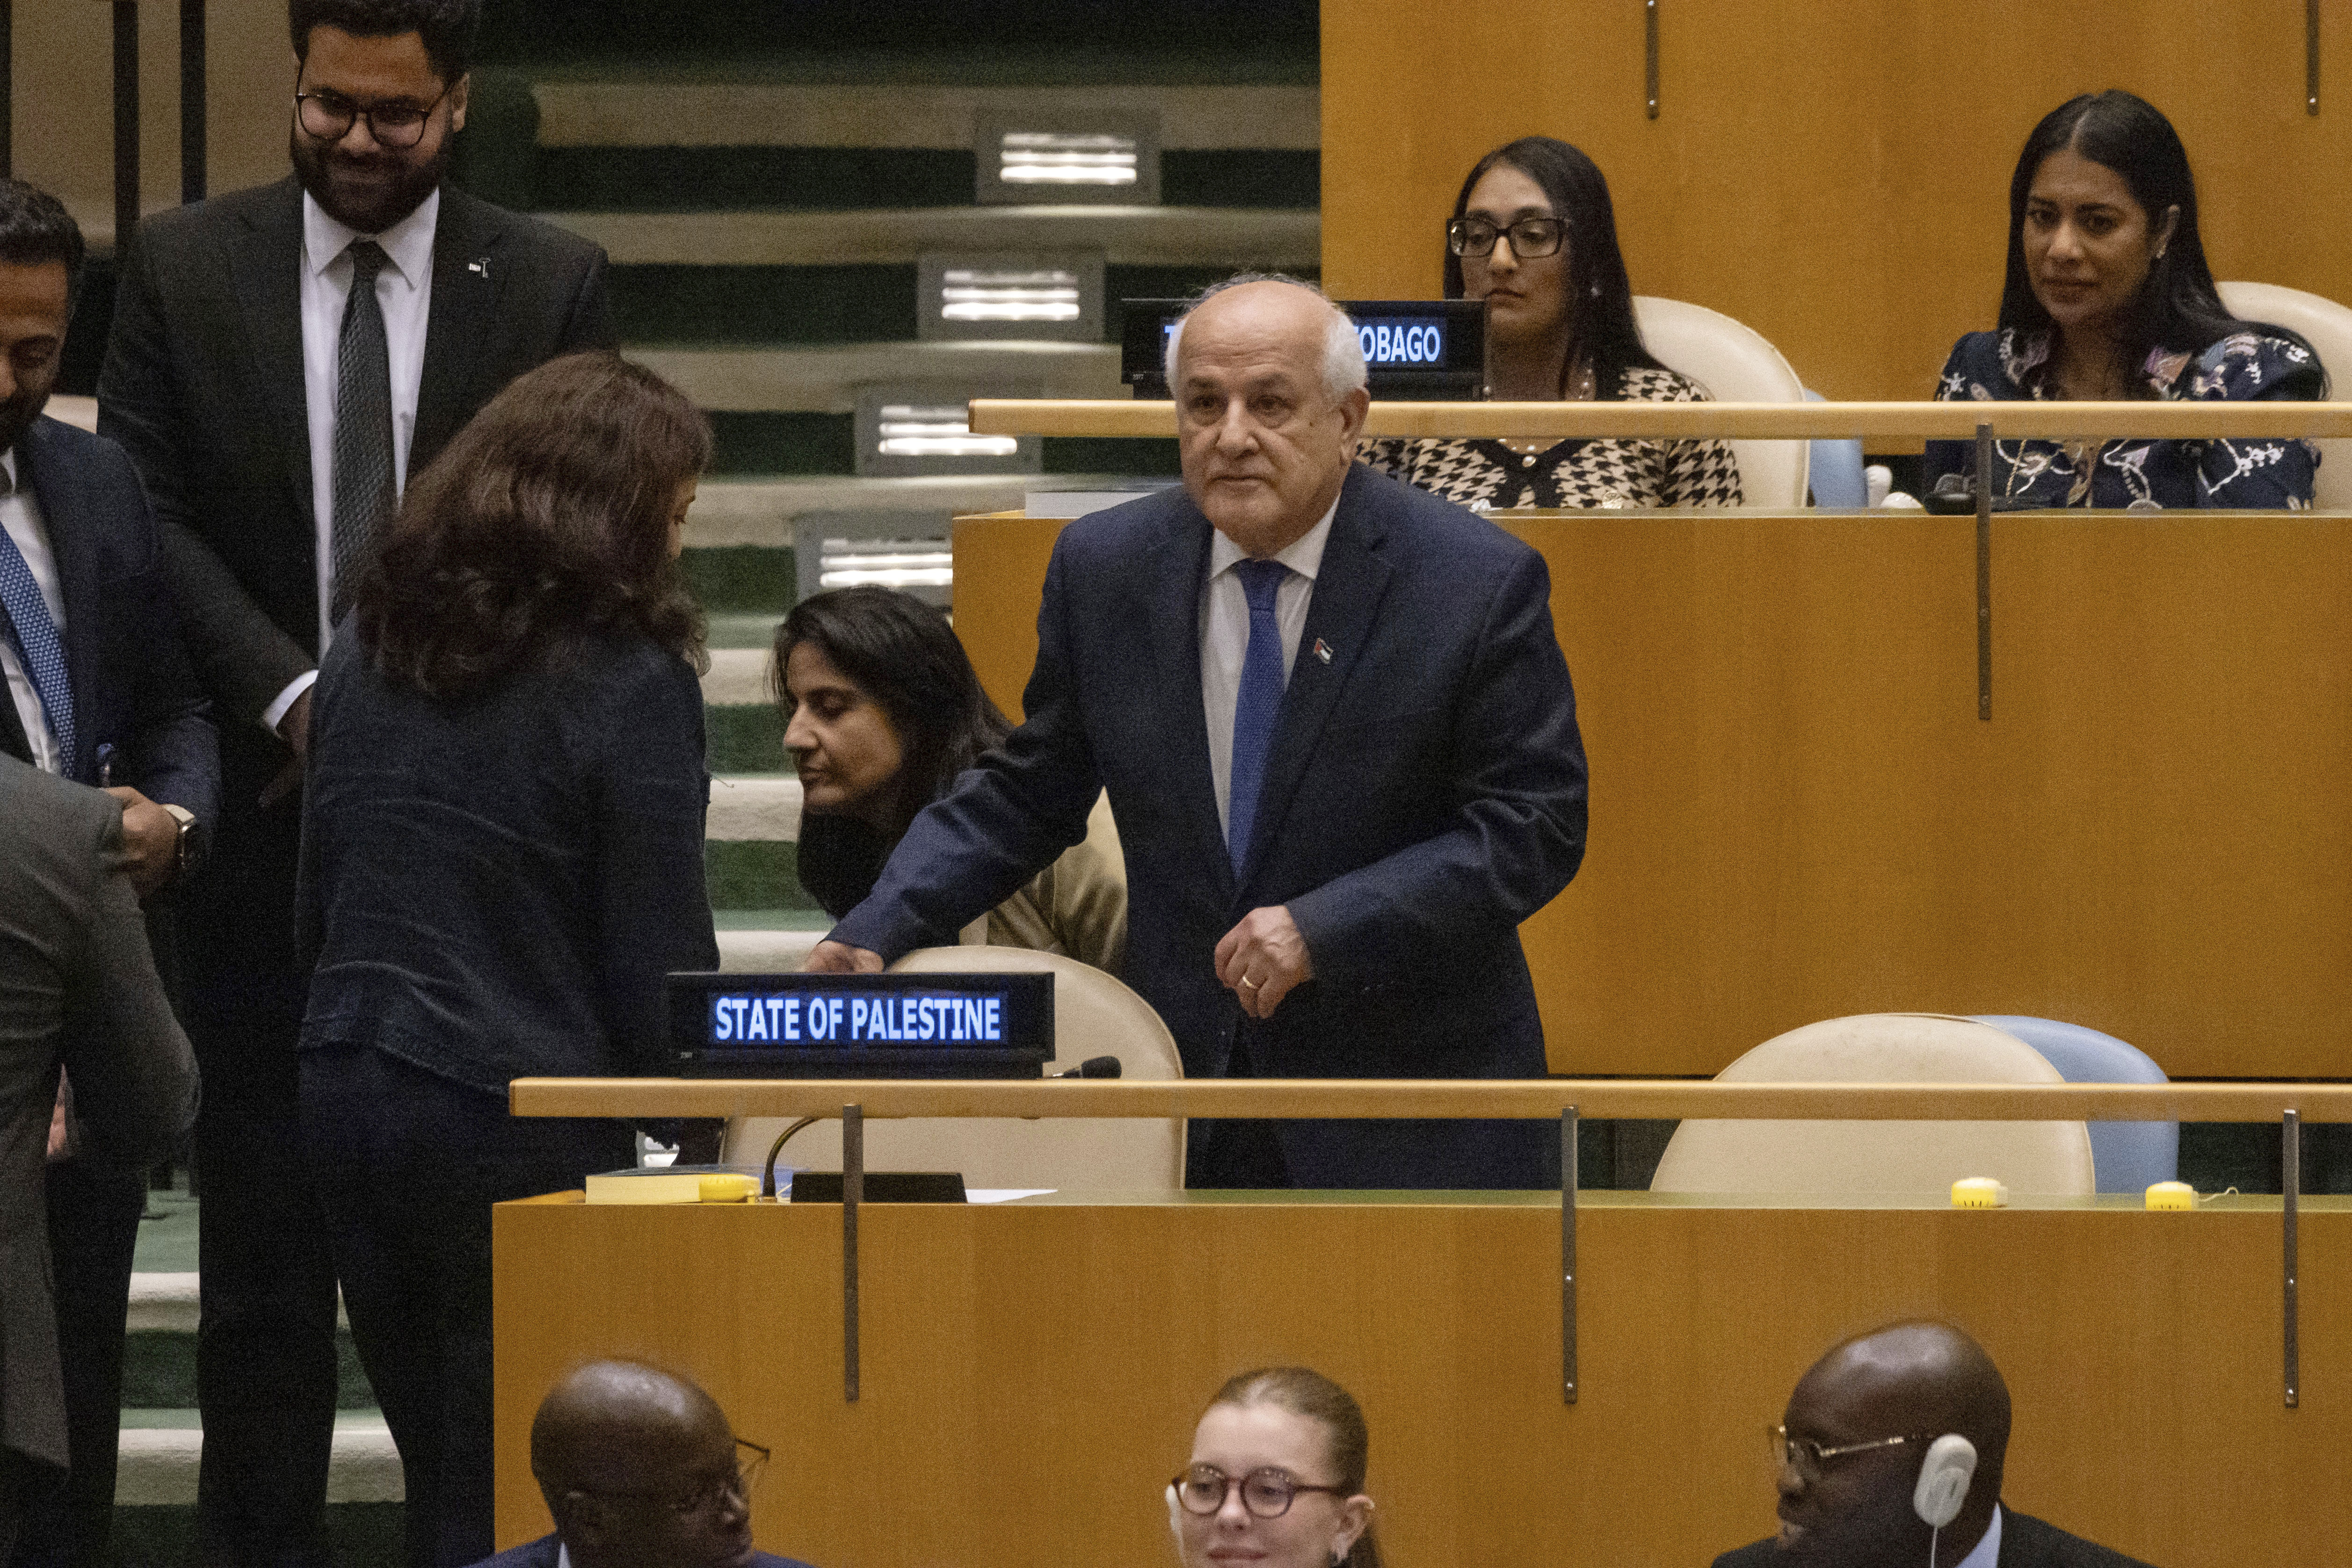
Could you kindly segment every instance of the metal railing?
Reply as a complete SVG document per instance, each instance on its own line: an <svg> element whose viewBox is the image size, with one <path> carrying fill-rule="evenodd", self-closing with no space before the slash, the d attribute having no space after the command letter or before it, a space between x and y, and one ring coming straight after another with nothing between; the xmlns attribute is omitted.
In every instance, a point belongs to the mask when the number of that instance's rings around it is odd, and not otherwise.
<svg viewBox="0 0 2352 1568"><path fill-rule="evenodd" d="M1560 1144L1561 1400L1578 1401L1577 1140L1580 1118L1767 1120L2278 1121L2282 1127L2282 1371L2284 1405L2297 1407L2300 1389L2298 1272L2301 1128L2305 1121L2352 1122L2352 1084L2005 1084L1740 1083L1648 1080L1045 1079L1000 1081L955 1080L518 1079L509 1088L512 1113L536 1117L837 1117L843 1123L844 1399L856 1402L859 1388L857 1223L865 1171L863 1130L866 1118L1159 1119L1204 1117L1317 1119L1397 1118L1559 1120Z"/></svg>
<svg viewBox="0 0 2352 1568"><path fill-rule="evenodd" d="M1995 439L2352 437L2352 402L2133 401L2093 402L1995 401L1804 403L1510 402L1374 402L1363 433L1371 437L1558 438L1629 437L1665 438L1785 439L1905 438L1973 440L1987 427ZM1172 402L1102 399L982 399L969 404L969 427L974 435L1165 437L1175 434L1176 417Z"/></svg>

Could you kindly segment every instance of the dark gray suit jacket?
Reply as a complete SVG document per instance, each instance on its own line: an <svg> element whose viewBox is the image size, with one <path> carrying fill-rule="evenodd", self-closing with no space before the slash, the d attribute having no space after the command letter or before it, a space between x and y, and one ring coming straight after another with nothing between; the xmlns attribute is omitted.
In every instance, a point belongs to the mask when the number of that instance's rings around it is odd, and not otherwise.
<svg viewBox="0 0 2352 1568"><path fill-rule="evenodd" d="M138 226L121 278L100 391L101 430L131 452L166 531L168 565L203 686L219 701L225 731L249 728L292 680L315 665L319 637L315 524L300 327L301 188L293 177L146 218ZM514 377L563 353L616 346L604 289L604 252L590 242L444 186L435 237L433 293L408 474L420 474L457 430Z"/></svg>
<svg viewBox="0 0 2352 1568"><path fill-rule="evenodd" d="M193 812L207 833L217 815L221 792L218 742L178 634L172 596L162 570L158 532L136 472L117 444L47 417L35 421L16 445L19 479L37 499L56 561L66 616L64 637L78 741L74 776L94 780L99 746L113 745L120 757L112 781ZM0 700L0 752L29 763L32 752L13 704Z"/></svg>
<svg viewBox="0 0 2352 1568"><path fill-rule="evenodd" d="M1357 465L1345 480L1267 756L1248 863L1232 867L1217 813L1201 686L1198 613L1213 529L1184 490L1175 489L1080 520L1061 533L1047 574L1024 725L913 823L869 897L833 933L892 959L992 908L1080 837L1098 790L1107 788L1129 866L1129 948L1125 978L1168 1022L1191 1076L1225 1076L1241 1048L1260 1076L1358 1078L1541 1078L1547 1069L1542 1030L1517 925L1566 887L1583 857L1587 817L1585 758L1541 557L1484 518ZM1486 1187L1541 1185L1547 1123L1290 1121L1279 1128L1293 1184L1304 1187ZM1245 1019L1213 970L1214 945L1251 909L1286 904L1308 944L1316 973L1262 1024Z"/></svg>
<svg viewBox="0 0 2352 1568"><path fill-rule="evenodd" d="M57 1467L68 1463L65 1415L51 1289L45 1201L45 1151L61 1062L72 1078L84 1159L131 1171L163 1157L194 1121L197 1093L194 1062L157 978L136 898L121 869L121 808L110 797L0 756L0 1445Z"/></svg>
<svg viewBox="0 0 2352 1568"><path fill-rule="evenodd" d="M2068 1533L2039 1520L2002 1507L2002 1533L1997 1568L2149 1568L2149 1565ZM1775 1542L1768 1539L1723 1554L1715 1559L1714 1568L1779 1568L1786 1560L1779 1554Z"/></svg>

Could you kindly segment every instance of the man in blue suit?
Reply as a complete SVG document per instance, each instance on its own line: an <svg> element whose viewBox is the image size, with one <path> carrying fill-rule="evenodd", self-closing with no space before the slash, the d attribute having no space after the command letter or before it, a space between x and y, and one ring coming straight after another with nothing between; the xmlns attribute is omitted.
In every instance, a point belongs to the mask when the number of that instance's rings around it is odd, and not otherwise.
<svg viewBox="0 0 2352 1568"><path fill-rule="evenodd" d="M635 1363L603 1360L576 1368L551 1389L534 1418L530 1441L531 1465L557 1531L476 1564L473 1568L808 1568L804 1563L759 1552L752 1545L750 1497L770 1452L733 1435L723 1411L705 1391L682 1378Z"/></svg>
<svg viewBox="0 0 2352 1568"><path fill-rule="evenodd" d="M1126 852L1130 889L1129 981L1167 1020L1192 1077L1530 1078L1547 1070L1540 1024L1517 925L1566 886L1581 860L1587 824L1585 761L1541 558L1483 518L1352 464L1368 403L1363 360L1349 320L1313 289L1286 279L1245 278L1210 292L1184 321L1169 350L1185 486L1081 520L1061 533L1047 574L1024 725L908 829L872 894L816 949L812 968L870 972L918 945L947 940L1080 837L1097 789L1107 789ZM1528 1187L1558 1178L1547 1127L1528 1122L1323 1121L1195 1123L1187 1181L1197 1187Z"/></svg>
<svg viewBox="0 0 2352 1568"><path fill-rule="evenodd" d="M119 801L124 868L131 889L148 900L184 875L216 816L220 785L216 738L175 627L173 602L159 569L158 532L135 469L117 445L46 416L85 253L79 229L56 199L21 182L0 179L0 753L79 785L106 788ZM104 1560L113 1506L125 1309L145 1184L142 1175L80 1156L78 1122L61 1112L54 1127L45 1186L71 1472L33 1497L17 1568ZM167 901L147 910L155 957L169 979L173 949Z"/></svg>

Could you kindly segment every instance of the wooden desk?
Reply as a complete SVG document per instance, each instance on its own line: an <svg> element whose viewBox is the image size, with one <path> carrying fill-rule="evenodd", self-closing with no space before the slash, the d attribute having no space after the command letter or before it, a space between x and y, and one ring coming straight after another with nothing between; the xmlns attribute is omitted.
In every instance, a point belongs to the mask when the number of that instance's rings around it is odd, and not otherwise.
<svg viewBox="0 0 2352 1568"><path fill-rule="evenodd" d="M1359 1395L1374 1432L1370 1487L1398 1568L1504 1563L1696 1565L1773 1527L1763 1434L1800 1373L1837 1338L1909 1314L1947 1317L1982 1339L2011 1381L2017 1414L2005 1495L2013 1505L2166 1568L2322 1562L2352 1528L2352 1491L2338 1483L2352 1434L2352 1200L2305 1200L2301 1408L2281 1403L2277 1199L2224 1198L2190 1215L2151 1215L2118 1200L2061 1200L1988 1213L1903 1205L1822 1208L1591 1194L1580 1212L1581 1400L1559 1399L1557 1194L1279 1194L1260 1199L1101 1194L978 1207L867 1205L861 1212L863 1397L842 1400L838 1207L587 1207L571 1194L496 1210L499 1541L510 1545L549 1528L528 1470L527 1426L539 1398L562 1370L592 1354L636 1355L688 1373L714 1393L741 1434L778 1450L754 1505L760 1543L829 1568L1034 1568L1040 1563L1154 1564L1169 1560L1162 1483L1181 1465L1201 1403L1233 1372L1274 1362L1314 1364Z"/></svg>
<svg viewBox="0 0 2352 1568"><path fill-rule="evenodd" d="M1993 520L1991 721L1978 719L1974 518L1762 511L1497 514L1545 556L1593 770L1591 849L1577 881L1524 928L1555 1072L1710 1075L1768 1037L1820 1018L1880 1010L2037 1014L2106 1030L2144 1048L2176 1077L2327 1078L2352 1068L2352 642L2342 631L2352 592L2352 515L2311 513L2029 514ZM956 523L957 628L992 696L1017 713L1055 521L987 516Z"/></svg>

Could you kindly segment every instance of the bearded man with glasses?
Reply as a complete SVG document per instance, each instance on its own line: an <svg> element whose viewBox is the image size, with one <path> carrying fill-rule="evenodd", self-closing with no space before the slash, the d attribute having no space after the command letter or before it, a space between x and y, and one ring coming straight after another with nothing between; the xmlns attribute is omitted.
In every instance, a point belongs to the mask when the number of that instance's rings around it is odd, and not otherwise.
<svg viewBox="0 0 2352 1568"><path fill-rule="evenodd" d="M224 803L207 865L181 895L188 1029L206 1081L194 1148L204 1175L198 1389L205 1436L199 1489L199 1561L299 1565L325 1564L324 1500L336 1399L336 1268L298 1143L296 1049L308 981L295 961L293 904L310 688L350 584L413 475L506 383L559 354L613 346L600 248L541 223L501 211L444 184L455 138L466 124L469 60L480 0L289 0L295 68L287 109L292 177L145 219L129 239L100 387L100 428L132 457L162 527L164 568L193 661L222 732Z"/></svg>
<svg viewBox="0 0 2352 1568"><path fill-rule="evenodd" d="M704 1391L685 1379L638 1363L610 1361L589 1363L566 1376L543 1400L531 1430L531 1466L557 1529L554 1532L483 1562L476 1568L808 1568L805 1564L752 1548L751 1498L771 1450L733 1435L721 1407Z"/></svg>

